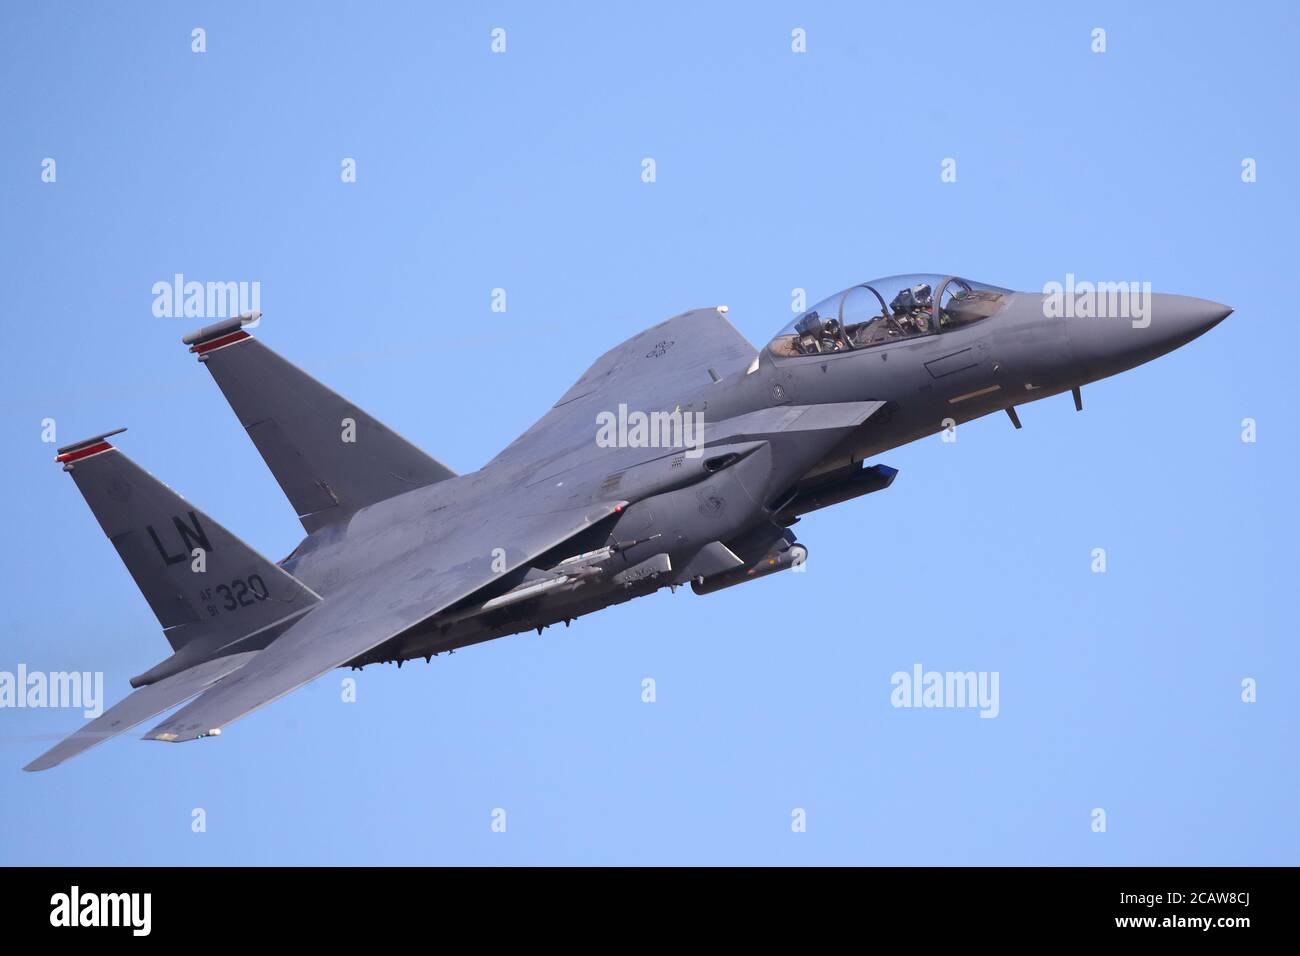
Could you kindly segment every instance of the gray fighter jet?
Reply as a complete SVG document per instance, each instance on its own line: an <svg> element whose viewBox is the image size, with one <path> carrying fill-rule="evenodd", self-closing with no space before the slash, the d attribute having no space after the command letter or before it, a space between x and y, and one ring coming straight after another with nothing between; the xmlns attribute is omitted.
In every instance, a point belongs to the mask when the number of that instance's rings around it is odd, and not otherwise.
<svg viewBox="0 0 1300 956"><path fill-rule="evenodd" d="M658 590L688 583L700 595L797 566L808 554L790 530L803 514L886 488L896 470L866 461L896 446L1002 411L1019 427L1016 406L1068 391L1081 409L1081 386L1138 365L1191 341L1232 312L1211 301L1104 286L1025 294L953 276L895 276L856 285L813 306L757 351L727 320L725 306L686 312L639 333L600 357L540 420L478 471L459 476L252 338L246 316L200 329L182 339L210 371L297 513L307 535L285 560L271 562L133 463L104 434L61 448L56 459L68 471L160 622L174 654L131 681L135 692L24 768L47 769L111 736L195 698L144 735L148 740L182 741L217 735L224 726L334 668L403 661L561 622Z"/></svg>

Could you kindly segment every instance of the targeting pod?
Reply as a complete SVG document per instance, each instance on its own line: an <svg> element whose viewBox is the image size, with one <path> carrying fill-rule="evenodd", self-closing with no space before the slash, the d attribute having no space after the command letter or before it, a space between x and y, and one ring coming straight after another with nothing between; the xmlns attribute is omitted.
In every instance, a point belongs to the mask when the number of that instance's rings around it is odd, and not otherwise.
<svg viewBox="0 0 1300 956"><path fill-rule="evenodd" d="M771 552L752 566L736 568L698 581L692 581L691 586L695 594L702 595L740 584L803 564L807 558L807 550L802 544L793 544L784 550Z"/></svg>

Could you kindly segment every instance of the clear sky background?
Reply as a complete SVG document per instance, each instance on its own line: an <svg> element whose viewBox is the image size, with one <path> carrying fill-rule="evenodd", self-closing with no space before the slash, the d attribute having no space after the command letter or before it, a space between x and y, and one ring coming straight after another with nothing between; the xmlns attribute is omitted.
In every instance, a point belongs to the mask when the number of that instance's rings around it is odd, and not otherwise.
<svg viewBox="0 0 1300 956"><path fill-rule="evenodd" d="M950 272L1024 290L1066 277L1131 281L1233 304L1237 314L1187 348L1085 391L1083 415L1063 396L1021 409L1022 432L998 415L880 457L901 471L892 489L804 519L809 568L706 597L668 591L575 622L402 667L369 667L344 705L337 671L230 727L222 738L175 746L139 742L145 726L45 774L18 769L82 722L78 711L0 710L0 863L498 863L1297 864L1296 578L1297 138L1298 15L1291 4L641 4L205 3L5 3L0 14L0 259L3 269L0 670L103 670L110 703L169 650L152 615L40 432L42 418L56 419L59 444L126 424L121 449L274 560L302 537L294 515L210 378L178 340L196 321L153 317L151 285L172 278L261 282L262 340L461 472L476 469L548 407L600 352L666 316L719 302L756 345L790 320L793 288L815 300L856 281L899 272ZM890 675L913 667L1000 672L1001 715L890 707ZM191 53L192 28L207 29L207 53ZM492 28L506 29L507 53L490 53ZM1108 573L1091 572L1093 548L1107 549ZM358 182L340 182L343 158L356 158ZM1241 702L1242 679L1258 681L1258 703ZM790 52L795 27L807 30L807 54ZM43 158L57 160L57 183L41 183ZM492 809L507 810L507 832L490 832ZM792 809L807 810L807 833L791 832ZM496 287L507 289L507 313L489 311ZM946 157L957 160L957 183L939 181ZM1107 833L1092 832L1092 808L1106 809ZM657 681L657 703L641 702L644 677ZM1258 442L1240 440L1246 417L1258 421ZM1093 28L1106 29L1106 53L1091 52ZM1257 160L1258 182L1242 183L1245 157ZM644 157L656 160L657 182L641 182ZM207 832L191 832L193 809L206 810Z"/></svg>

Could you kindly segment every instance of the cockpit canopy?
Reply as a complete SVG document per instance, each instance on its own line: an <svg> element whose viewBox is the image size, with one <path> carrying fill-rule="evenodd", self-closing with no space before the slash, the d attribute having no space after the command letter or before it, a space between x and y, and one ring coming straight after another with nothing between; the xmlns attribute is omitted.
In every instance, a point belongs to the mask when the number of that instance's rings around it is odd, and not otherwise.
<svg viewBox="0 0 1300 956"><path fill-rule="evenodd" d="M805 355L861 349L923 335L936 334L979 321L1000 309L1011 290L952 276L918 274L894 276L871 281L846 289L814 305L781 330L768 346L777 357Z"/></svg>

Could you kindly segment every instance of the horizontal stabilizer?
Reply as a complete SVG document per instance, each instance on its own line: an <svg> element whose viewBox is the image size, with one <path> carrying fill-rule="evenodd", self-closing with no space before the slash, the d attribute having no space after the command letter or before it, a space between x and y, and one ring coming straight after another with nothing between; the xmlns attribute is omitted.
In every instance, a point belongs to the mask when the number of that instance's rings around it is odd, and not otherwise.
<svg viewBox="0 0 1300 956"><path fill-rule="evenodd" d="M138 689L88 724L24 767L28 772L48 769L194 696L207 687L243 666L257 652L245 652L209 661L154 684Z"/></svg>
<svg viewBox="0 0 1300 956"><path fill-rule="evenodd" d="M455 515L449 515L442 528L446 538L429 542L405 559L375 568L329 594L329 598L293 626L230 679L214 687L145 734L145 739L176 742L211 736L227 724L276 699L337 666L343 665L552 549L582 531L622 511L626 500L534 513L527 499L504 500L490 496L464 505ZM505 568L499 567L486 542L510 540ZM459 541L458 547L448 548L445 541Z"/></svg>

